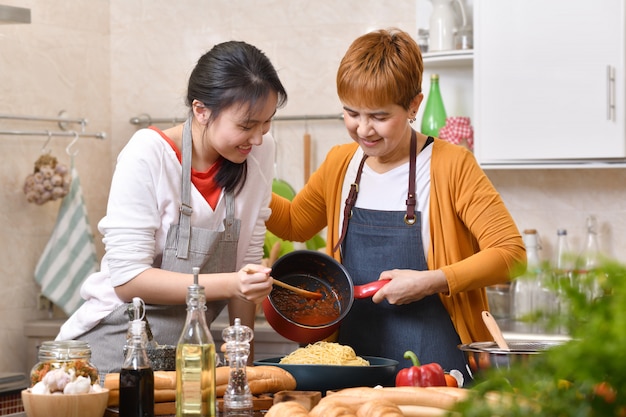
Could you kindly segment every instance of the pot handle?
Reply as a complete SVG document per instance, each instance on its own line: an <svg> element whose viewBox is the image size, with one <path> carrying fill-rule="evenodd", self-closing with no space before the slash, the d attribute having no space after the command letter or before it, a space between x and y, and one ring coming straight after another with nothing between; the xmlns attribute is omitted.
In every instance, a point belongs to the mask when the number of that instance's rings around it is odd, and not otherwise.
<svg viewBox="0 0 626 417"><path fill-rule="evenodd" d="M390 281L390 279L382 279L384 280L379 280L371 282L366 284L354 286L354 298L359 299L368 298L374 295L376 292Z"/></svg>

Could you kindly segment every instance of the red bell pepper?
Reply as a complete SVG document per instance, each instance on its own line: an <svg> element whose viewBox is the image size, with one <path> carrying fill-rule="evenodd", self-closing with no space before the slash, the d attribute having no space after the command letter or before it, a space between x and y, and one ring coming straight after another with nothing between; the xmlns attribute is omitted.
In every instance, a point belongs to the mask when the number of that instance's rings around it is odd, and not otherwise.
<svg viewBox="0 0 626 417"><path fill-rule="evenodd" d="M404 358L412 360L413 366L399 371L396 377L396 386L419 386L423 387L434 386L446 386L445 374L443 368L437 363L432 363L420 366L417 356L411 350L404 353Z"/></svg>

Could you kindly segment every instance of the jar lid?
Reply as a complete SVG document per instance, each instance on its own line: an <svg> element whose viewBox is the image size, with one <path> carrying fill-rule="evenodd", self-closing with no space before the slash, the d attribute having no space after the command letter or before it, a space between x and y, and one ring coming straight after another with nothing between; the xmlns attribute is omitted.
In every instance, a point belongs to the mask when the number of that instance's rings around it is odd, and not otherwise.
<svg viewBox="0 0 626 417"><path fill-rule="evenodd" d="M65 360L91 358L91 350L89 345L87 342L74 340L66 340L62 341L44 341L39 348L39 355L40 359L54 359Z"/></svg>

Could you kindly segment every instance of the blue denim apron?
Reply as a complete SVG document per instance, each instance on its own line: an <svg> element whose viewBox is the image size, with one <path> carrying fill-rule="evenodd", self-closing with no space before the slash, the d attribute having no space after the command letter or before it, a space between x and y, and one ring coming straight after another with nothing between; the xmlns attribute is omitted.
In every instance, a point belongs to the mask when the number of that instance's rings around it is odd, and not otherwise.
<svg viewBox="0 0 626 417"><path fill-rule="evenodd" d="M463 373L466 381L470 381L463 353L456 347L461 343L450 317L438 295L434 294L407 305L391 305L386 300L379 304L372 303L371 298L355 299L350 311L342 321L338 334L338 342L353 347L358 355L373 356L395 359L399 362L398 370L412 366L411 362L403 357L405 351L410 350L414 352L422 364L437 362L447 371L457 369ZM424 253L421 229L421 212L415 210L416 222L405 222L407 213L403 211L382 211L353 208L342 244L342 263L348 271L355 285L360 285L378 280L380 273L385 270L398 269L428 270ZM414 171L409 181L415 182ZM416 155L412 153L411 157L414 164Z"/></svg>

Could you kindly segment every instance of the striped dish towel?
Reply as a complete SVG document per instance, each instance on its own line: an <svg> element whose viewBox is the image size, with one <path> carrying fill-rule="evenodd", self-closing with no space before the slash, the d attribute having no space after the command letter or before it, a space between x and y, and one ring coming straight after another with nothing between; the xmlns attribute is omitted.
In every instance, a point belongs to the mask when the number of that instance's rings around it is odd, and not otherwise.
<svg viewBox="0 0 626 417"><path fill-rule="evenodd" d="M35 281L41 285L42 294L70 316L84 302L80 296L80 288L84 280L91 274L97 271L98 263L94 240L89 222L77 171L74 166L72 157L72 180L69 192L62 201L56 223L51 236L39 260L35 270Z"/></svg>

